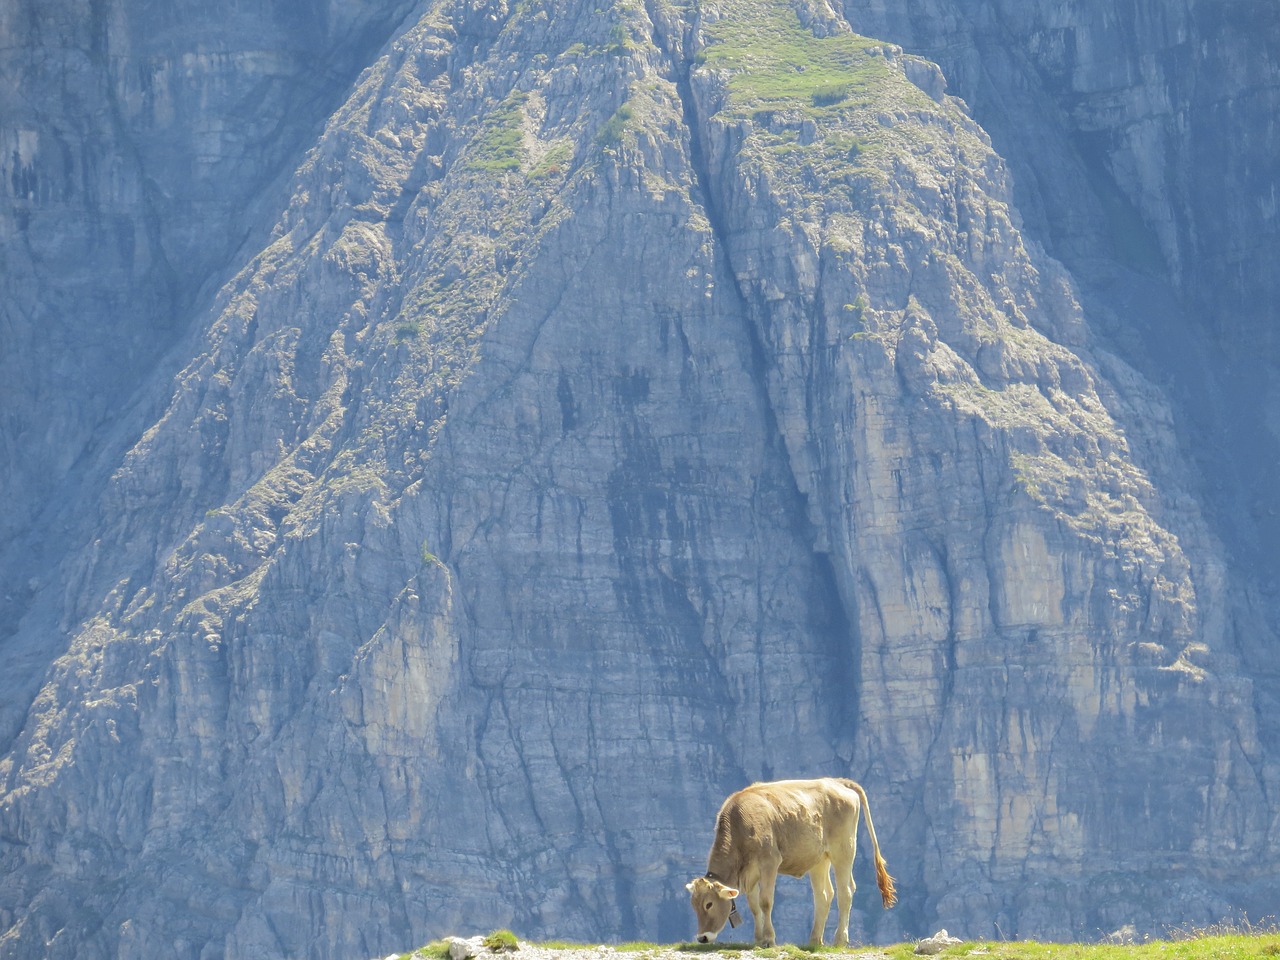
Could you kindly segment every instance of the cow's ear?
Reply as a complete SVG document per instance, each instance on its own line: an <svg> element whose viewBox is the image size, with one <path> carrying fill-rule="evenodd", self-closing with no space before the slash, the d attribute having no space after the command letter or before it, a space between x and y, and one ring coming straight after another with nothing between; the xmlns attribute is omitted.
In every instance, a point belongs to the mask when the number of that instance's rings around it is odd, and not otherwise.
<svg viewBox="0 0 1280 960"><path fill-rule="evenodd" d="M694 886L692 881L686 884L686 890L693 892Z"/></svg>
<svg viewBox="0 0 1280 960"><path fill-rule="evenodd" d="M739 895L740 891L737 889L721 886L719 890L719 895L725 899L734 899Z"/></svg>

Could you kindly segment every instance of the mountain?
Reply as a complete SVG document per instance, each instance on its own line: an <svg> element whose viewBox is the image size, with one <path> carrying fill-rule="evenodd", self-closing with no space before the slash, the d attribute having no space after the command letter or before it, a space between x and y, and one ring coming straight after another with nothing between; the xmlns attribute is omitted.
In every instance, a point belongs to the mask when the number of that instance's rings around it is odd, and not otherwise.
<svg viewBox="0 0 1280 960"><path fill-rule="evenodd" d="M865 784L902 903L889 913L858 897L854 935L882 942L933 932L1072 939L1209 919L1275 902L1277 752L1274 588L1275 320L1277 16L1253 3L1044 3L721 0L714 4L384 0L342 4L21 1L0 15L3 71L4 438L0 734L0 955L18 957L372 957L446 933L509 925L529 937L682 939L690 926L684 883L703 868L718 802L753 778L849 775ZM807 891L784 886L776 920L785 939L807 924Z"/></svg>

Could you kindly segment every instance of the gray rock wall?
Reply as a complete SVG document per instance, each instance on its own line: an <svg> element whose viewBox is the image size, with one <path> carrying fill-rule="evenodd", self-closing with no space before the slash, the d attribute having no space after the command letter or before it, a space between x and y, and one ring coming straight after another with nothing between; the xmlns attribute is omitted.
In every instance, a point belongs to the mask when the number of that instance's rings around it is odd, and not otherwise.
<svg viewBox="0 0 1280 960"><path fill-rule="evenodd" d="M1096 324L1091 288L1026 236L1007 166L931 64L857 35L829 8L734 0L700 12L664 6L564 4L534 12L496 0L422 6L355 82L301 70L277 100L241 92L180 116L136 155L157 166L155 248L190 266L189 298L171 340L122 326L154 352L116 369L115 404L139 378L139 393L65 486L9 480L32 509L57 510L62 528L4 641L8 747L0 763L0 951L13 956L377 956L445 933L508 925L531 937L680 939L689 927L683 882L701 870L718 802L750 779L839 773L864 782L903 903L888 914L860 895L854 931L866 939L896 940L945 927L981 935L1087 937L1121 926L1213 919L1266 887L1276 841L1267 794L1276 779L1237 622L1237 575L1174 426L1170 397L1096 328L1122 325L1123 303ZM300 105L344 94L303 158L285 133L202 180L198 142L224 112L306 128ZM320 16L279 23L268 10L173 34L201 51L233 28L265 48L339 43L357 28ZM807 924L807 886L784 887L779 928L785 939ZM205 241L192 195L230 184ZM122 266L101 283L152 289ZM131 19L165 16L123 5L105 32ZM391 6L358 14L390 33ZM8 576L27 576L37 560L8 559Z"/></svg>
<svg viewBox="0 0 1280 960"><path fill-rule="evenodd" d="M1096 333L1167 392L1181 447L1201 477L1194 493L1229 554L1236 630L1270 718L1277 685L1269 646L1276 627L1277 531L1271 479L1280 456L1275 425L1277 297L1274 261L1280 238L1275 202L1277 134L1273 118L1280 103L1276 11L1232 3L1024 3L920 2L892 5L854 0L844 6L854 29L893 40L942 64L953 93L965 99L1015 173L1015 194L1028 230L1073 271Z"/></svg>
<svg viewBox="0 0 1280 960"><path fill-rule="evenodd" d="M0 486L6 502L0 521L0 630L12 668L42 672L50 657L47 639L28 649L18 625L40 601L36 595L57 578L52 569L69 548L82 545L96 519L87 518L105 477L140 432L136 422L123 427L124 411L185 361L167 357L220 283L241 243L261 244L280 200L269 186L297 164L329 113L347 96L347 85L397 26L408 0L349 3L157 3L18 0L0 11L0 222L0 323L6 346L0 353L0 388L4 420L0 435ZM9 737L31 697L26 692L0 706L0 736ZM88 611L71 607L72 621Z"/></svg>

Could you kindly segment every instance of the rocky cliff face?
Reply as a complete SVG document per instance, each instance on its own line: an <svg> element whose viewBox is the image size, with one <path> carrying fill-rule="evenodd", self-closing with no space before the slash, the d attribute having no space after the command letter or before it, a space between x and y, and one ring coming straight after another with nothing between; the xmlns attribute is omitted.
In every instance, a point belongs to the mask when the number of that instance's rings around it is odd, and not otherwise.
<svg viewBox="0 0 1280 960"><path fill-rule="evenodd" d="M890 6L870 0L851 0L844 9L857 30L894 40L942 64L952 91L965 99L1015 173L1015 193L1028 230L1069 267L1089 308L1091 328L1164 390L1174 406L1181 447L1202 478L1196 492L1228 554L1236 634L1270 704L1277 686L1269 640L1276 633L1277 521L1271 478L1280 456L1275 425L1277 293L1273 262L1280 236L1275 196L1276 111L1280 106L1280 69L1276 61L1277 11L1241 3L1021 4L923 0Z"/></svg>
<svg viewBox="0 0 1280 960"><path fill-rule="evenodd" d="M17 624L39 600L36 595L85 523L85 512L121 453L138 438L135 430L118 430L121 410L152 377L175 369L165 352L179 343L241 243L262 243L278 201L269 186L299 161L328 115L346 96L346 86L381 47L409 6L408 0L372 0L355 3L144 3L89 0L17 1L0 10L0 188L6 201L0 209L0 324L6 344L0 355L0 395L3 399L0 470L5 509L0 519L0 630L10 668L40 674L48 665L50 638L27 643ZM31 696L24 692L0 705L0 731L10 737ZM66 610L73 622L87 611Z"/></svg>
<svg viewBox="0 0 1280 960"><path fill-rule="evenodd" d="M5 756L0 761L0 943L11 956L369 956L478 924L561 938L682 937L688 926L682 882L701 869L716 805L750 778L850 774L866 784L903 904L890 914L859 898L855 925L865 938L898 939L940 924L972 934L1063 936L1213 917L1268 889L1276 768L1258 710L1235 569L1172 418L1181 395L1161 390L1108 331L1124 328L1125 303L1095 321L1102 286L1065 268L1026 232L1006 163L932 62L865 35L855 13L782 0L525 7L496 0L421 4L355 82L298 67L277 98L212 98L210 80L166 137L194 136L242 113L274 136L196 184L223 191L206 239L177 187L157 191L152 221L128 207L117 216L191 267L185 295L139 311L149 321L172 309L182 329L167 340L122 323L143 350L108 378L113 403L140 377L138 397L90 450L93 423L23 401L46 430L65 419L84 468L40 494L45 461L15 462L11 481L33 516L57 515L61 533L40 555L7 559L9 578L52 570L11 598ZM10 212L53 247L82 214L22 185L15 177ZM308 106L345 87L345 97L296 163ZM313 49L358 56L345 24L317 17ZM123 3L93 41L109 49L145 10ZM165 157L135 146L136 169L191 184ZM392 30L401 10L360 7L368 37ZM132 291L152 282L121 267L102 281ZM793 889L779 923L807 914L807 890ZM5 430L14 451L35 448L22 430ZM30 346L41 328L12 312ZM204 50L203 27L180 37Z"/></svg>

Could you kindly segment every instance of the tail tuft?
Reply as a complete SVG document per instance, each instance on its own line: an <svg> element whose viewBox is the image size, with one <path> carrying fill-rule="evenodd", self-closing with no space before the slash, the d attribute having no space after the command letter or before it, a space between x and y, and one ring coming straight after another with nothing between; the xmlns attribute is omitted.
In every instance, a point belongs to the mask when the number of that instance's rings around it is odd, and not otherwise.
<svg viewBox="0 0 1280 960"><path fill-rule="evenodd" d="M893 907L897 900L893 879L888 873L886 864L881 854L872 819L869 803L864 789L854 781L846 781L850 789L854 790L858 796L865 814L865 822L872 844L877 881L881 894L883 904L885 908Z"/></svg>
<svg viewBox="0 0 1280 960"><path fill-rule="evenodd" d="M883 906L889 908L893 906L897 900L893 878L888 874L886 862L877 854L875 858L875 865L878 885L881 893Z"/></svg>

